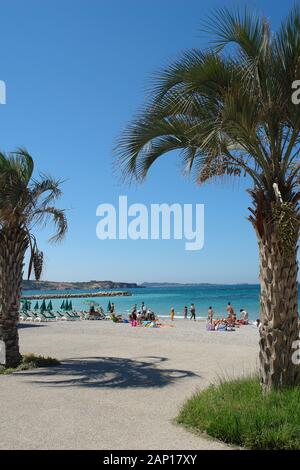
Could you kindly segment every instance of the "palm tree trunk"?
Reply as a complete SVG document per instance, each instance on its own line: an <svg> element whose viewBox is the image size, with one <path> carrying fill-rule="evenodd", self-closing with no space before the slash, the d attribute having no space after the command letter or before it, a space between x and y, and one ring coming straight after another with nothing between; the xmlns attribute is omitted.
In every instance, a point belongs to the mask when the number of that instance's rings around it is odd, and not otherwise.
<svg viewBox="0 0 300 470"><path fill-rule="evenodd" d="M261 297L260 357L260 370L263 391L267 392L272 388L279 388L293 386L300 383L300 366L292 361L295 343L299 338L298 313L298 291L297 274L298 270L297 255L297 243L289 251L287 255L283 251L278 234L273 229L273 233L269 231L259 238Z"/></svg>
<svg viewBox="0 0 300 470"><path fill-rule="evenodd" d="M18 321L19 310L22 279L25 253L28 245L27 233L20 226L13 229L9 228L3 228L0 232L0 341L4 341L5 347L6 367L15 367L20 363L21 357L19 350Z"/></svg>

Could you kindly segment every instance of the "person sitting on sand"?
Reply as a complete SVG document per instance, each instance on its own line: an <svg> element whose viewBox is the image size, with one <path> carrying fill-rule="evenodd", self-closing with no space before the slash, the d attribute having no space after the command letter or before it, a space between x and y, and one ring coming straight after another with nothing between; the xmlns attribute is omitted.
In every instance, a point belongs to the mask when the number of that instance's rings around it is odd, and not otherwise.
<svg viewBox="0 0 300 470"><path fill-rule="evenodd" d="M227 330L228 324L227 320L225 319L220 319L222 320L217 320L215 326L214 324L215 330L219 331L217 330Z"/></svg>
<svg viewBox="0 0 300 470"><path fill-rule="evenodd" d="M121 315L117 315L114 313L112 313L111 316L111 320L116 323L123 323L123 320Z"/></svg>
<svg viewBox="0 0 300 470"><path fill-rule="evenodd" d="M175 312L174 307L172 307L170 313L171 322L172 321L174 321Z"/></svg>
<svg viewBox="0 0 300 470"><path fill-rule="evenodd" d="M244 322L242 323L244 324L248 324L248 312L243 308L241 309L240 310L240 321Z"/></svg>
<svg viewBox="0 0 300 470"><path fill-rule="evenodd" d="M156 321L155 313L154 312L150 310L149 316L149 320L153 322Z"/></svg>
<svg viewBox="0 0 300 470"><path fill-rule="evenodd" d="M151 309L148 308L145 315L145 320L147 321L151 321Z"/></svg>

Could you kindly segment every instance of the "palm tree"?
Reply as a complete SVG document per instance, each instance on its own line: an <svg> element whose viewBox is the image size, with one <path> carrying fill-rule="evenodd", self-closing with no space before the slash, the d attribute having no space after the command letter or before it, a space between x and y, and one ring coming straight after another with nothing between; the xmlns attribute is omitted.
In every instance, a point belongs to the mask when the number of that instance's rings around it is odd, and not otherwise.
<svg viewBox="0 0 300 470"><path fill-rule="evenodd" d="M26 150L20 148L18 151L8 154L0 153L0 340L4 342L6 354L6 367L16 367L21 360L17 327L25 254L28 248L30 249L30 257L28 273L29 278L33 268L37 279L41 277L43 258L43 253L39 251L34 237L30 231L38 224L45 224L49 218L52 218L56 227L56 232L51 241L59 241L66 233L67 225L64 211L58 209L53 205L56 199L61 195L60 182L48 177L44 177L38 181L32 178L34 166L33 160Z"/></svg>
<svg viewBox="0 0 300 470"><path fill-rule="evenodd" d="M194 172L197 183L202 184L211 179L224 176L245 176L251 185L249 191L252 201L249 219L256 232L260 256L261 310L260 349L260 371L263 391L298 384L300 380L300 367L292 362L293 342L298 339L297 246L299 230L299 214L298 210L300 169L299 156L300 107L292 103L292 82L300 77L300 11L295 7L276 33L271 33L269 23L264 19L246 10L242 12L223 9L215 14L208 23L209 31L214 34L210 49L204 51L194 50L183 53L180 58L157 73L149 100L121 135L117 146L118 162L124 176L140 181L144 180L151 166L162 154L178 149L186 172Z"/></svg>

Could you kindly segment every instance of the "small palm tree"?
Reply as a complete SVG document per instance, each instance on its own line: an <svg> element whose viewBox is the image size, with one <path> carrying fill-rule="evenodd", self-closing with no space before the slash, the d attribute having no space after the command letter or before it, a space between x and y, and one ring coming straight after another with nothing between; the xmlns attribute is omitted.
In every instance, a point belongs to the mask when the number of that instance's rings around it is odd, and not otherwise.
<svg viewBox="0 0 300 470"><path fill-rule="evenodd" d="M117 150L123 174L140 181L144 179L153 163L162 155L173 150L179 150L185 170L194 172L197 183L202 184L209 180L226 175L247 177L251 183L250 193L253 203L249 217L257 236L260 259L261 305L260 354L262 388L267 392L270 388L294 385L300 381L300 367L292 363L293 343L298 339L297 246L299 230L299 214L298 210L300 165L299 156L300 107L292 103L292 82L300 77L300 9L294 8L277 33L271 33L269 24L265 19L245 11L241 13L225 9L217 12L208 24L215 37L210 49L203 52L196 50L186 52L175 62L159 72L154 80L153 91L149 101L120 137Z"/></svg>
<svg viewBox="0 0 300 470"><path fill-rule="evenodd" d="M31 249L28 276L30 276L33 267L37 279L39 279L42 271L43 253L38 250L35 238L31 232L36 225L46 223L48 218L52 218L56 227L56 232L51 241L59 241L66 233L67 225L64 211L56 208L53 204L61 194L60 181L45 177L39 181L34 180L32 176L34 167L33 159L26 150L21 149L13 153L5 154L0 152L0 340L4 342L6 353L6 365L11 368L18 365L21 359L19 348L18 332L17 328L24 263L24 258L27 248Z"/></svg>

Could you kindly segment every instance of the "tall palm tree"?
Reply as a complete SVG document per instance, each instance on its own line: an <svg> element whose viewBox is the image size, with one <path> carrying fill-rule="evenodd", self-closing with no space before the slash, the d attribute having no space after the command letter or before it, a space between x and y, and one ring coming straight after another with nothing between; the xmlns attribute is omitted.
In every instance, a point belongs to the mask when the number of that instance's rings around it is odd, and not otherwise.
<svg viewBox="0 0 300 470"><path fill-rule="evenodd" d="M61 194L60 181L56 181L51 178L45 177L38 181L32 178L34 166L33 160L26 150L21 149L8 155L0 152L0 340L4 342L6 354L6 365L11 368L19 364L21 358L19 350L18 330L17 329L25 252L30 249L29 275L34 268L35 277L39 279L42 271L43 253L39 251L32 230L37 224L45 224L49 218L52 218L56 227L56 232L51 241L59 241L64 235L67 228L66 218L63 210L59 210L53 205L55 201Z"/></svg>
<svg viewBox="0 0 300 470"><path fill-rule="evenodd" d="M298 339L297 248L299 229L299 214L298 210L300 169L299 156L300 107L292 103L292 82L300 77L300 11L295 7L276 33L271 32L269 23L264 19L246 10L242 12L223 9L214 14L208 23L209 29L214 35L210 48L205 51L193 50L183 53L178 60L159 71L155 77L149 101L123 133L118 143L117 151L123 174L139 181L144 180L151 166L162 155L173 150L179 150L185 170L194 172L197 183L202 184L211 179L224 176L246 176L251 183L250 193L252 200L249 219L256 232L260 257L261 309L260 350L260 367L263 390L293 385L300 382L300 367L292 362L293 342Z"/></svg>

